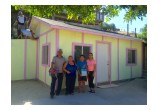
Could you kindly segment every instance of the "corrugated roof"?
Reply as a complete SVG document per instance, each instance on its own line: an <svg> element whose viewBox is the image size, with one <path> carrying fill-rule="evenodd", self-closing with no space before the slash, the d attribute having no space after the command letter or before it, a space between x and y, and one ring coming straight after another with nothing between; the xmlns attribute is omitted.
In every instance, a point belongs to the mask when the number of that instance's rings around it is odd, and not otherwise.
<svg viewBox="0 0 160 110"><path fill-rule="evenodd" d="M105 36L112 37L120 38L125 39L134 40L143 41L142 39L131 37L126 35L118 34L116 33L103 31L92 29L87 28L73 25L67 23L54 20L43 18L38 17L34 16L31 18L34 18L39 21L44 23L50 26L50 27L63 29L77 31L87 33L89 33L101 35L105 37Z"/></svg>

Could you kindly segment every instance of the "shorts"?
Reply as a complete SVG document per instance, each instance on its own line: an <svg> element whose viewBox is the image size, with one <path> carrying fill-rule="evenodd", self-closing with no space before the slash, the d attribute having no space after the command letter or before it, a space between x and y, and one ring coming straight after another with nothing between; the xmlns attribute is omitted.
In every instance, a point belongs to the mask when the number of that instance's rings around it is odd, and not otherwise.
<svg viewBox="0 0 160 110"><path fill-rule="evenodd" d="M85 76L78 76L78 81L87 81L87 77Z"/></svg>

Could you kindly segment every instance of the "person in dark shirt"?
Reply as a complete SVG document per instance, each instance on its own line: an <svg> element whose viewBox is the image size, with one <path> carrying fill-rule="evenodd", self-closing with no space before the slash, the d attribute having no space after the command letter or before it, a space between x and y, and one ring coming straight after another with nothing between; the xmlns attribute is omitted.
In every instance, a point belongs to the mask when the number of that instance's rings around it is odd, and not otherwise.
<svg viewBox="0 0 160 110"><path fill-rule="evenodd" d="M71 56L68 57L68 62L66 62L63 68L64 72L66 72L66 94L65 92L66 95L70 94L73 95L74 93L75 83L76 79L76 75L77 67L74 61L73 62L73 57Z"/></svg>

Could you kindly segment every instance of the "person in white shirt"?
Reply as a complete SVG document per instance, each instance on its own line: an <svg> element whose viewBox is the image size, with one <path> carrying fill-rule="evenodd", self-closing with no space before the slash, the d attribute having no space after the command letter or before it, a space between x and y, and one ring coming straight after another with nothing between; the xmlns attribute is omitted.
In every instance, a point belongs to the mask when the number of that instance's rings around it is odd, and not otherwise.
<svg viewBox="0 0 160 110"><path fill-rule="evenodd" d="M26 17L24 16L22 11L20 11L19 10L17 19L16 24L18 24L18 37L21 33L21 30L24 29L25 29L25 27Z"/></svg>

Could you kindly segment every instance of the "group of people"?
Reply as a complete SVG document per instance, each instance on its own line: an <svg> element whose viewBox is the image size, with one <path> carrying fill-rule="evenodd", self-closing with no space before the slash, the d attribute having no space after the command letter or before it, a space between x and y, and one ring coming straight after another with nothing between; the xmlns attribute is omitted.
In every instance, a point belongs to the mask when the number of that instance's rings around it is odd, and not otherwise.
<svg viewBox="0 0 160 110"><path fill-rule="evenodd" d="M54 56L52 60L51 65L50 72L49 70L52 79L51 84L51 88L50 95L52 99L54 96L55 95L60 95L61 89L62 87L63 77L65 74L66 80L65 85L66 83L66 88L65 95L73 95L74 93L75 84L76 80L76 76L78 76L78 91L81 92L85 92L85 83L87 80L88 78L89 88L90 88L89 92L91 93L95 93L94 84L93 82L95 73L96 66L96 62L93 58L93 54L91 53L89 53L88 60L87 58L86 60L84 55L80 55L79 61L77 62L75 62L72 56L69 56L67 62L65 59L62 55L63 53L62 49L59 49L57 53L57 56ZM58 83L57 87L56 85L56 80ZM51 71L53 70L54 70L52 74ZM78 74L78 75L75 74L79 73ZM56 91L55 89L56 87Z"/></svg>

